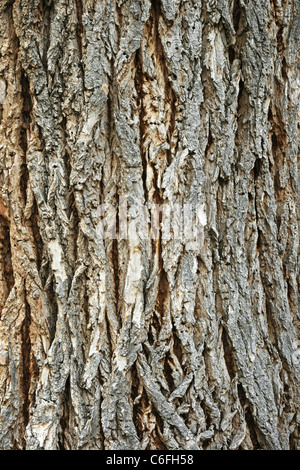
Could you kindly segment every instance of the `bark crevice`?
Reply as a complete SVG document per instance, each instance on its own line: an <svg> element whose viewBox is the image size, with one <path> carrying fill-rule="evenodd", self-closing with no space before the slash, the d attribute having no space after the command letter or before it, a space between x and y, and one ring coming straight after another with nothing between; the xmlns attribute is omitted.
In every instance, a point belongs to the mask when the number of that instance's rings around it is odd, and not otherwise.
<svg viewBox="0 0 300 470"><path fill-rule="evenodd" d="M24 319L21 330L22 340L22 367L21 386L23 406L22 408L24 427L25 429L29 421L29 410L31 402L30 390L32 379L31 354L32 354L31 347L30 327L31 323L31 313L29 304L27 300L26 289L24 285L25 301L25 308Z"/></svg>

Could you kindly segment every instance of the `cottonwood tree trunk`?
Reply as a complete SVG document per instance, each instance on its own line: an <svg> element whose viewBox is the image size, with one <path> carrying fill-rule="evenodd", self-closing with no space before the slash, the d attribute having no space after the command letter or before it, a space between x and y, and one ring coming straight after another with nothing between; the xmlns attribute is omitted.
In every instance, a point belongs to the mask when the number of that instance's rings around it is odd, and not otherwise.
<svg viewBox="0 0 300 470"><path fill-rule="evenodd" d="M298 180L299 42L300 6L298 0L0 0L0 93L1 103L0 182L0 314L0 449L300 449L299 349ZM128 225L135 223L134 207L139 204L204 206L204 242L191 248L185 240L175 237L173 224L167 237L120 236L103 238L97 228L102 219L101 203L117 207L121 197L128 200Z"/></svg>

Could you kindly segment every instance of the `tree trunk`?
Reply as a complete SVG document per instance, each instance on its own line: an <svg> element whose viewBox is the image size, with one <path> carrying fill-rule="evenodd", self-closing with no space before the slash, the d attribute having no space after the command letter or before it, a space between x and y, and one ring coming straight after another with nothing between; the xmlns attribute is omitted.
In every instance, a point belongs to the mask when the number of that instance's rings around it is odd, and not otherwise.
<svg viewBox="0 0 300 470"><path fill-rule="evenodd" d="M299 52L299 0L0 0L0 117L1 121L0 174L0 449L300 449L299 265L297 261L299 242L298 171ZM182 219L183 207L201 233L194 244L184 231L175 232ZM162 214L151 233L146 231L164 204L174 216L167 230ZM139 207L146 207L147 223L143 225L136 213Z"/></svg>

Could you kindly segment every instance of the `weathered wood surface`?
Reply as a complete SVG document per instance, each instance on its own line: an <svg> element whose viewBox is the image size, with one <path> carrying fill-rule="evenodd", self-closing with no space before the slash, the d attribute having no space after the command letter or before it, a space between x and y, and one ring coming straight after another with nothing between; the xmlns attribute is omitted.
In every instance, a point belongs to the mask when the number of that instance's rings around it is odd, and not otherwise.
<svg viewBox="0 0 300 470"><path fill-rule="evenodd" d="M299 245L299 172L297 168L300 78L299 72L300 5L298 0L47 0L0 0L0 244L0 449L300 449L299 265L297 261ZM122 197L128 197L129 225L135 223L132 208L137 204L202 204L206 210L203 247L190 249L184 241L171 237L102 239L97 230L100 203L116 205Z"/></svg>

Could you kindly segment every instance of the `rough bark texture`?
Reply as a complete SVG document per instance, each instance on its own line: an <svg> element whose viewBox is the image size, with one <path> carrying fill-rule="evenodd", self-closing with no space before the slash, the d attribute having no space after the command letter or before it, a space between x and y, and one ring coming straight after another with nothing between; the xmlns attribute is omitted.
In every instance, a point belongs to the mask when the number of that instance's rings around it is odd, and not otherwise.
<svg viewBox="0 0 300 470"><path fill-rule="evenodd" d="M300 5L298 0L0 0L0 225L0 449L300 449L299 361L295 360L295 346L299 340L299 248L298 177L299 63ZM122 196L128 196L129 206L152 201L171 205L198 202L205 204L207 220L203 247L193 250L178 239L102 239L97 231L100 203L116 205ZM129 213L129 225L134 222L134 214Z"/></svg>

